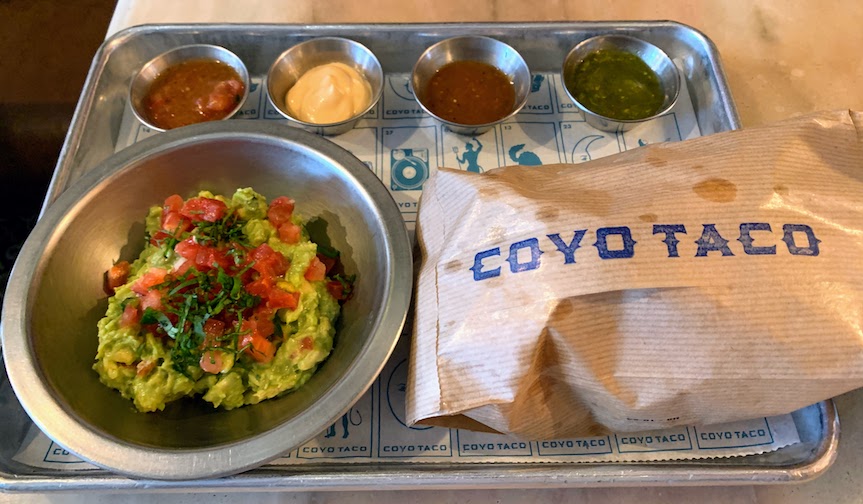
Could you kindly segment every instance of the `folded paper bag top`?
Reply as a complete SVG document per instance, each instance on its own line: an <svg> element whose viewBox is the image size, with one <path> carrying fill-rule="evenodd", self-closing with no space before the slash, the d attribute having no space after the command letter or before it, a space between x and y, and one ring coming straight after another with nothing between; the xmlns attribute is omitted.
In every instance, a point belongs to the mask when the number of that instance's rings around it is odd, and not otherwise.
<svg viewBox="0 0 863 504"><path fill-rule="evenodd" d="M676 143L655 144L580 165L499 168L482 175L442 168L425 186L419 209L417 233L421 254L407 400L407 421L500 432L528 439L582 436L605 430L633 431L687 424L709 424L786 413L863 385L863 114L845 111L821 113L780 123Z"/></svg>

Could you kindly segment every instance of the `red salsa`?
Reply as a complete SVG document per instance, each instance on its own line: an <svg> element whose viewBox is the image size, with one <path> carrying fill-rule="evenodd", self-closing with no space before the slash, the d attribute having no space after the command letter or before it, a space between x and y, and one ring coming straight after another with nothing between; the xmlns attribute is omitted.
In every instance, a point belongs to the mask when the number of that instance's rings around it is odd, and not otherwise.
<svg viewBox="0 0 863 504"><path fill-rule="evenodd" d="M156 127L166 130L197 123L222 119L228 116L242 99L245 89L244 83L236 71L230 66L220 61L208 59L202 59L182 62L168 68L156 78L143 100L143 108L147 120Z"/></svg>
<svg viewBox="0 0 863 504"><path fill-rule="evenodd" d="M423 101L431 112L444 120L459 124L475 125L491 123L500 120L512 112L515 102L515 89L507 76L499 69L483 62L466 60L449 63L440 68L430 80L423 97Z"/></svg>

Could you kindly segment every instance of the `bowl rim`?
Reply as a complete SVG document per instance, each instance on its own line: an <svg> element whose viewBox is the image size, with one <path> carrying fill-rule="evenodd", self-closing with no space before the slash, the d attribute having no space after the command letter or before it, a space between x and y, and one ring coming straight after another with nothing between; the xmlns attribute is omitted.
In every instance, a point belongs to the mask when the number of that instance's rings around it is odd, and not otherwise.
<svg viewBox="0 0 863 504"><path fill-rule="evenodd" d="M72 185L46 210L25 242L13 267L3 303L0 329L3 356L8 378L21 404L36 425L53 440L81 458L103 468L133 477L167 480L182 480L218 477L237 473L264 464L321 433L307 419L324 417L334 423L372 385L387 362L400 337L406 321L413 284L412 246L399 209L381 181L358 159L345 149L319 136L281 124L261 121L213 121L175 129L144 140L111 156ZM248 438L211 447L169 449L133 444L120 440L80 419L74 412L66 409L64 402L43 375L29 335L31 308L34 295L29 287L40 280L46 265L45 253L55 247L70 215L93 198L94 190L154 155L186 146L227 138L235 139L242 136L255 141L288 142L319 153L340 165L369 195L383 218L380 224L390 237L388 241L381 240L379 246L386 246L389 260L384 300L378 322L372 329L384 336L369 339L338 380L304 411L289 420ZM358 366L359 361L378 363L374 366ZM294 439L287 443L278 441Z"/></svg>
<svg viewBox="0 0 863 504"><path fill-rule="evenodd" d="M566 94L575 106L585 114L610 123L618 123L622 125L635 125L658 118L669 113L677 103L680 95L681 79L680 70L669 55L658 46L641 38L617 33L610 33L592 36L579 42L569 50L564 58L560 68L560 79ZM676 85L674 89L674 94L669 101L669 104L648 117L637 119L617 119L600 114L587 107L574 97L567 84L565 73L567 61L579 50L585 46L598 40L610 40L626 40L650 47L658 52L662 58L668 61L673 69ZM620 49L632 54L636 54L622 48ZM641 55L635 55L642 59Z"/></svg>
<svg viewBox="0 0 863 504"><path fill-rule="evenodd" d="M170 130L153 125L143 112L138 109L132 96L135 84L144 71L161 59L172 53L186 51L196 48L207 48L234 57L239 64L239 68L229 65L237 71L244 85L243 96L229 114L222 118L214 121L203 121L207 122L214 122L226 120L235 116L242 108L247 100L250 93L251 79L245 62L232 51L223 46L212 44L188 44L178 46L162 52L152 58L139 68L130 81L126 95L126 99L133 114L143 125L152 130L159 132L165 132ZM182 61L188 61L207 58L189 58ZM147 89L153 85L151 81ZM170 129L177 129L183 126Z"/></svg>
<svg viewBox="0 0 863 504"><path fill-rule="evenodd" d="M329 128L341 126L359 121L370 111L378 105L383 93L385 75L380 61L373 51L363 44L354 40L343 37L329 36L325 37L317 37L294 44L283 51L273 60L266 74L266 88L267 98L275 110L284 118L297 124L309 129ZM370 103L363 111L343 121L327 123L314 123L301 120L293 116L276 104L270 84L272 75L278 64L287 54L302 46L311 45L325 41L335 41L349 45L353 45L369 55L374 63L375 72L380 74L380 84L376 89L372 89L372 95ZM367 72L363 72L363 77L368 79Z"/></svg>
<svg viewBox="0 0 863 504"><path fill-rule="evenodd" d="M442 118L434 113L426 106L415 88L414 83L415 77L420 63L425 57L425 56L445 43L453 43L453 41L470 40L488 40L495 44L503 46L511 50L518 58L523 65L527 73L527 78L529 82L531 78L531 71L527 63L522 54L510 45L498 39L483 35L462 35L458 36L450 37L439 41L426 48L413 65L409 80L410 90L418 104L424 112L439 122L452 128L471 129L487 129L512 118L519 113L526 104L530 96L529 92L524 95L520 101L515 104L513 109L510 113L498 120L486 123L478 124L470 124L453 122Z"/></svg>

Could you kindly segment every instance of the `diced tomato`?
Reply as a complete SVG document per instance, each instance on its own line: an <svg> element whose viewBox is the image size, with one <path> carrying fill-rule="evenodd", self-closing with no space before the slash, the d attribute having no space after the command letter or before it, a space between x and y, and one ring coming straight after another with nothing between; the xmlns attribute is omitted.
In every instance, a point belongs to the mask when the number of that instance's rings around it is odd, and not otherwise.
<svg viewBox="0 0 863 504"><path fill-rule="evenodd" d="M288 292L276 287L269 290L265 297L266 297L266 304L267 308L274 309L287 308L293 310L297 308L299 299L299 293Z"/></svg>
<svg viewBox="0 0 863 504"><path fill-rule="evenodd" d="M137 364L136 369L136 373L138 377L147 376L156 366L156 361L150 360L142 360Z"/></svg>
<svg viewBox="0 0 863 504"><path fill-rule="evenodd" d="M176 194L170 196L165 200L163 208L163 212L179 212L183 205L184 201L182 197Z"/></svg>
<svg viewBox="0 0 863 504"><path fill-rule="evenodd" d="M225 327L225 323L220 320L210 318L203 324L203 329L205 336L205 344L209 346L218 346L219 342L219 338L221 338L224 333Z"/></svg>
<svg viewBox="0 0 863 504"><path fill-rule="evenodd" d="M275 286L275 278L270 276L262 276L248 283L244 287L249 294L263 298L267 297L268 293Z"/></svg>
<svg viewBox="0 0 863 504"><path fill-rule="evenodd" d="M160 246L164 240L173 235L171 235L161 230L154 233L150 239L150 243L155 246Z"/></svg>
<svg viewBox="0 0 863 504"><path fill-rule="evenodd" d="M265 276L281 276L285 274L289 266L288 260L280 253L274 250L268 245L264 243L252 250L249 256L254 262L252 268Z"/></svg>
<svg viewBox="0 0 863 504"><path fill-rule="evenodd" d="M172 236L179 237L181 233L189 230L192 226L191 220L182 216L179 212L163 212L161 222L161 228Z"/></svg>
<svg viewBox="0 0 863 504"><path fill-rule="evenodd" d="M224 269L228 269L232 262L225 251L216 248L198 244L193 237L190 237L178 243L174 248L176 253L194 265L199 270L204 271L221 267Z"/></svg>
<svg viewBox="0 0 863 504"><path fill-rule="evenodd" d="M126 305L120 320L120 327L132 327L138 324L140 320L140 312L134 304L131 303Z"/></svg>
<svg viewBox="0 0 863 504"><path fill-rule="evenodd" d="M174 251L180 256L192 261L196 259L199 250L201 246L196 242L194 237L190 237L180 242L174 247Z"/></svg>
<svg viewBox="0 0 863 504"><path fill-rule="evenodd" d="M147 292L141 297L141 311L148 309L146 308L151 308L155 310L162 310L162 304L163 292L154 289Z"/></svg>
<svg viewBox="0 0 863 504"><path fill-rule="evenodd" d="M167 231L172 231L177 228L180 222L184 218L177 212L167 211L163 211L161 218L161 229Z"/></svg>
<svg viewBox="0 0 863 504"><path fill-rule="evenodd" d="M234 94L235 95L242 93L244 88L244 84L240 81L235 79L229 79L229 80L220 82L216 87L217 90Z"/></svg>
<svg viewBox="0 0 863 504"><path fill-rule="evenodd" d="M184 203L183 199L177 194L167 197L164 203L160 224L162 230L166 231L168 236L173 236L178 237L181 233L190 229L191 225L190 219L183 217L180 213ZM154 239L159 239L154 236Z"/></svg>
<svg viewBox="0 0 863 504"><path fill-rule="evenodd" d="M199 363L202 370L208 373L217 374L223 370L224 364L222 357L223 352L216 350L206 350L201 356Z"/></svg>
<svg viewBox="0 0 863 504"><path fill-rule="evenodd" d="M243 322L241 328L242 334L239 341L239 346L246 353L258 362L267 362L271 361L275 354L275 345L261 334L261 320L250 319Z"/></svg>
<svg viewBox="0 0 863 504"><path fill-rule="evenodd" d="M280 240L288 244L295 244L300 241L301 233L301 228L289 221L278 227L278 232Z"/></svg>
<svg viewBox="0 0 863 504"><path fill-rule="evenodd" d="M220 337L224 333L225 325L223 321L216 319L210 318L204 323L203 328L205 335L212 338L216 338Z"/></svg>
<svg viewBox="0 0 863 504"><path fill-rule="evenodd" d="M244 352L251 356L256 361L265 363L271 361L275 354L275 345L265 338L250 334L248 334L241 337L240 342L240 347L244 348Z"/></svg>
<svg viewBox="0 0 863 504"><path fill-rule="evenodd" d="M214 88L207 98L206 105L201 103L203 109L206 109L207 112L228 112L236 105L240 97L239 96L243 89L243 84L236 80L232 79L231 80L219 82Z"/></svg>
<svg viewBox="0 0 863 504"><path fill-rule="evenodd" d="M180 210L180 215L187 217L193 221L199 221L216 222L224 216L228 206L223 202L216 199L201 197L191 198L185 202Z"/></svg>
<svg viewBox="0 0 863 504"><path fill-rule="evenodd" d="M187 271L191 268L193 262L189 260L184 258L184 259L177 261L174 265L172 272L176 277L181 277L185 275Z"/></svg>
<svg viewBox="0 0 863 504"><path fill-rule="evenodd" d="M213 112L229 112L236 104L236 96L231 94L214 92L209 95L206 106L206 110Z"/></svg>
<svg viewBox="0 0 863 504"><path fill-rule="evenodd" d="M344 291L344 287L342 283L338 281L329 281L326 286L328 293L335 299L340 301L346 299Z"/></svg>
<svg viewBox="0 0 863 504"><path fill-rule="evenodd" d="M306 337L301 340L301 343L300 348L304 350L310 350L314 348L314 343L311 337Z"/></svg>
<svg viewBox="0 0 863 504"><path fill-rule="evenodd" d="M167 270L160 268L151 268L131 286L132 291L142 295L146 294L151 287L158 285L164 282L167 275Z"/></svg>
<svg viewBox="0 0 863 504"><path fill-rule="evenodd" d="M271 224L277 228L290 221L294 208L294 200L286 196L280 196L271 201L268 209L267 216Z"/></svg>
<svg viewBox="0 0 863 504"><path fill-rule="evenodd" d="M264 338L268 338L275 333L275 326L273 319L275 315L275 311L263 306L259 306L255 311L255 312L251 319L255 323L256 333Z"/></svg>
<svg viewBox="0 0 863 504"><path fill-rule="evenodd" d="M336 266L337 260L336 258L326 256L322 254L317 254L317 258L325 265L326 269L326 274L329 274L331 270Z"/></svg>
<svg viewBox="0 0 863 504"><path fill-rule="evenodd" d="M325 279L326 271L326 266L316 257L312 259L312 260L304 275L307 281L320 281Z"/></svg>
<svg viewBox="0 0 863 504"><path fill-rule="evenodd" d="M106 273L105 292L110 295L113 295L116 288L126 283L130 272L130 264L126 261L120 261L112 266Z"/></svg>
<svg viewBox="0 0 863 504"><path fill-rule="evenodd" d="M225 253L213 247L200 246L195 257L195 265L198 270L204 271L208 269L215 269L219 267L227 269L231 262Z"/></svg>

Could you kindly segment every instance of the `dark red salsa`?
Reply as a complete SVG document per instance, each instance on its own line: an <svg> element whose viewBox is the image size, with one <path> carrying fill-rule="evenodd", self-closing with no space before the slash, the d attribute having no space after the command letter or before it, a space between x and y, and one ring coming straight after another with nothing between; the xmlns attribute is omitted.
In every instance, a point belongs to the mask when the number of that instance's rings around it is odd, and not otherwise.
<svg viewBox="0 0 863 504"><path fill-rule="evenodd" d="M507 76L499 69L483 62L466 60L449 63L440 68L430 80L423 94L423 101L430 111L444 120L458 124L477 125L495 122L507 116L512 112L515 102L515 89Z"/></svg>

